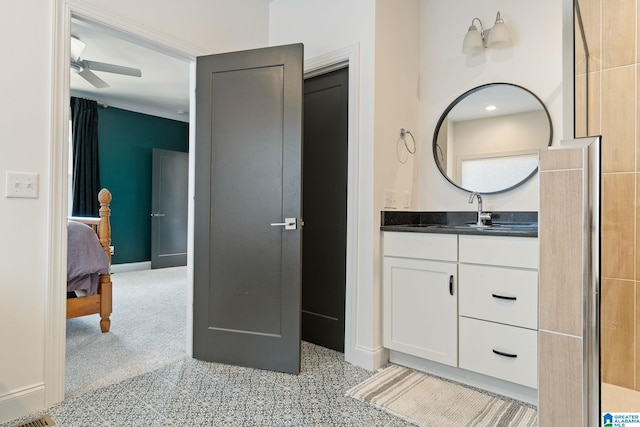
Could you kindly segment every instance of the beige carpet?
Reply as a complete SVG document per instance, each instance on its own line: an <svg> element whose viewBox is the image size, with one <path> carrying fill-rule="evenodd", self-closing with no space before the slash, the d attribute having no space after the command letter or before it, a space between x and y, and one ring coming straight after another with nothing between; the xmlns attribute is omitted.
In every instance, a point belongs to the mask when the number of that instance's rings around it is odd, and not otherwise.
<svg viewBox="0 0 640 427"><path fill-rule="evenodd" d="M519 402L508 400L448 381L443 380L406 368L393 365L382 370L369 379L347 391L347 395L370 404L415 424L420 426L437 427L477 426L498 427L533 427L537 426L537 410Z"/></svg>
<svg viewBox="0 0 640 427"><path fill-rule="evenodd" d="M186 357L186 298L187 276L186 266L161 269L125 272L112 274L113 290L113 312L111 316L111 330L107 333L100 333L98 314L66 320L66 355L65 394L67 398L148 372Z"/></svg>

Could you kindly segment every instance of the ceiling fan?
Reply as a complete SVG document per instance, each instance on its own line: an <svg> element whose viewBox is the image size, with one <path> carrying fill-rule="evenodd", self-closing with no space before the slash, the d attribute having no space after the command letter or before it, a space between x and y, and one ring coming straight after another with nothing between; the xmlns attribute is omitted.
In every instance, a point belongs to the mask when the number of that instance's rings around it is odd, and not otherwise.
<svg viewBox="0 0 640 427"><path fill-rule="evenodd" d="M118 74L136 77L141 77L142 74L140 69L93 61L81 59L80 56L87 44L72 36L71 39L71 59L70 63L71 71L82 77L95 87L99 89L111 86L96 75L93 71L98 71Z"/></svg>

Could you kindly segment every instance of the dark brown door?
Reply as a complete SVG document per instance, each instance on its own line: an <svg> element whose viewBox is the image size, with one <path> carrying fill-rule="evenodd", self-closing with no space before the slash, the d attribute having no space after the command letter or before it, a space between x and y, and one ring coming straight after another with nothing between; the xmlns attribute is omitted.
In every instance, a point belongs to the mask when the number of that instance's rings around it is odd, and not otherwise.
<svg viewBox="0 0 640 427"><path fill-rule="evenodd" d="M194 356L199 359L279 371L297 373L300 365L301 255L301 235L302 95L303 87L302 74L303 46L299 44L201 57L197 59L194 268Z"/></svg>
<svg viewBox="0 0 640 427"><path fill-rule="evenodd" d="M304 227L302 284L302 340L344 352L345 320L347 205L348 128L348 67L335 71L305 80L304 89L304 136L305 140L303 154L303 209Z"/></svg>

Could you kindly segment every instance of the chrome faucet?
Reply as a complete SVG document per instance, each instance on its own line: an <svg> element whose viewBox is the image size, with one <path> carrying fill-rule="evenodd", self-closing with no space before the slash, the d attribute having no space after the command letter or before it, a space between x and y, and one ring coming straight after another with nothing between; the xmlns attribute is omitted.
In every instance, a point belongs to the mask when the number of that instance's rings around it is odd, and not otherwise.
<svg viewBox="0 0 640 427"><path fill-rule="evenodd" d="M482 204L482 198L480 194L475 192L472 192L469 199L469 204L473 203L474 196L476 197L478 202L478 206L476 226L482 227L487 225L485 221L491 221L492 216L490 212L484 212Z"/></svg>

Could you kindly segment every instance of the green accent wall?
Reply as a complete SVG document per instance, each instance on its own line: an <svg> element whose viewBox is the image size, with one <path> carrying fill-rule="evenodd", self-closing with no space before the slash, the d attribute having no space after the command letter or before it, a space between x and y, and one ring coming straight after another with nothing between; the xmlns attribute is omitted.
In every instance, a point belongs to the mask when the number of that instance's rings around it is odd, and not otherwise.
<svg viewBox="0 0 640 427"><path fill-rule="evenodd" d="M188 141L189 127L188 123L137 113L112 107L99 109L98 138L99 142L100 184L111 191L113 198L111 206L112 243L115 247L115 253L112 259L113 264L151 261L151 216L152 168L152 150L156 148L177 151L188 152Z"/></svg>

